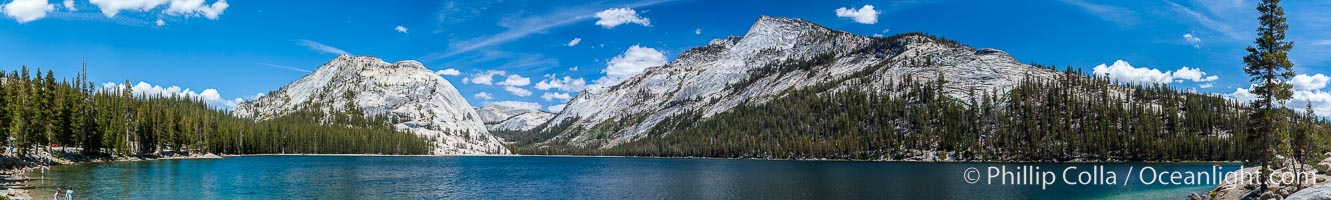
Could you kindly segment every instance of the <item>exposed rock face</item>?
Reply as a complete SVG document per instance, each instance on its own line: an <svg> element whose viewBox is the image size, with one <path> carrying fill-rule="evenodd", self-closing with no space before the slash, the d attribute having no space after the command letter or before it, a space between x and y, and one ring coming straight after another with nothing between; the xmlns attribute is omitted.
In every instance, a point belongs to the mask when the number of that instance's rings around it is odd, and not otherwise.
<svg viewBox="0 0 1331 200"><path fill-rule="evenodd" d="M1331 184L1326 185L1322 185L1301 190L1284 199L1289 200L1324 200L1331 199Z"/></svg>
<svg viewBox="0 0 1331 200"><path fill-rule="evenodd" d="M242 117L253 117L260 120L274 118L303 109L317 109L327 113L348 111L353 108L368 116L379 116L395 118L394 125L399 130L412 132L434 143L433 154L509 154L508 150L486 130L476 112L450 82L429 70L417 61L403 61L388 63L375 57L342 55L330 61L308 75L260 98L237 106L231 114Z"/></svg>
<svg viewBox="0 0 1331 200"><path fill-rule="evenodd" d="M545 142L592 148L607 148L637 140L665 118L686 112L695 112L706 118L744 103L762 103L781 96L786 91L810 88L820 84L835 84L826 91L848 90L879 91L874 87L884 87L909 76L916 80L936 80L940 75L946 78L946 91L953 97L968 98L968 91L984 92L994 90L1007 91L1028 76L1038 79L1052 78L1063 74L1022 64L1003 51L992 49L977 49L919 34L905 34L888 38L871 38L829 29L800 19L760 17L744 36L713 40L709 45L686 51L667 65L651 68L614 86L590 88L569 102L566 108L541 130L560 133ZM773 70L773 66L788 66L793 63L814 60L830 61L805 68ZM869 87L840 84L849 81L866 83ZM613 124L618 128L602 128Z"/></svg>
<svg viewBox="0 0 1331 200"><path fill-rule="evenodd" d="M484 107L477 109L477 113L481 117L482 121L490 131L526 131L534 128L554 117L554 114L548 112L542 111L537 108L522 107L496 103L490 104Z"/></svg>

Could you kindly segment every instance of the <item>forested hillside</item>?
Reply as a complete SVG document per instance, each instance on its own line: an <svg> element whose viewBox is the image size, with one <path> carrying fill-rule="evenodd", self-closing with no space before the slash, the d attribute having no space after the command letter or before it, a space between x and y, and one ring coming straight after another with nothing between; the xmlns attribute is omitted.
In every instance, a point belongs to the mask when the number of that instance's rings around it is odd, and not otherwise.
<svg viewBox="0 0 1331 200"><path fill-rule="evenodd" d="M202 153L246 154L273 153L303 153L326 154L366 153L379 154L424 154L430 151L429 143L414 135L395 131L386 118L365 118L354 111L343 113L322 113L305 111L279 118L259 121L231 116L225 111L209 107L201 100L181 95L157 96L135 95L127 80L124 88L95 88L82 72L73 80L56 80L50 70L43 73L39 70L33 75L26 66L18 70L0 74L0 104L4 108L0 113L0 132L12 139L11 143L22 155L51 147L72 147L88 156L146 156L161 155L164 151ZM327 115L338 116L336 122L318 121L312 120Z"/></svg>
<svg viewBox="0 0 1331 200"><path fill-rule="evenodd" d="M894 65L882 63L848 76L804 89L787 91L779 98L763 103L746 102L731 110L704 118L696 110L673 116L654 127L646 137L630 143L601 149L546 144L536 140L519 141L518 152L525 154L567 154L805 159L825 158L838 159L899 160L905 159L1042 161L1095 160L1244 160L1257 152L1255 142L1246 140L1250 132L1246 122L1251 106L1219 96L1184 92L1166 85L1121 85L1069 69L1054 79L1043 81L1027 78L1007 92L970 90L969 98L957 98L945 94L946 74L935 80L918 80L908 76L883 88L864 82L865 73ZM1279 141L1287 155L1293 149L1302 148L1310 152L1331 151L1331 135L1324 130L1331 126L1310 112L1286 110L1284 128ZM552 133L532 132L527 135L552 137ZM614 130L614 126L597 127Z"/></svg>

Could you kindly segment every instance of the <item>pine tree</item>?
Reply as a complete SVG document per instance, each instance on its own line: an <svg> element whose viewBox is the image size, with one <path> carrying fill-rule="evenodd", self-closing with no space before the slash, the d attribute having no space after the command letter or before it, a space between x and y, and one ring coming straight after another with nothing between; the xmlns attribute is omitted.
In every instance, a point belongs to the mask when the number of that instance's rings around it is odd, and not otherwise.
<svg viewBox="0 0 1331 200"><path fill-rule="evenodd" d="M1283 8L1279 5L1280 0L1264 0L1257 6L1257 10L1261 13L1257 39L1254 46L1250 46L1245 50L1250 54L1244 57L1245 66L1244 70L1250 77L1254 84L1252 92L1259 98L1252 102L1255 111L1250 115L1253 133L1249 135L1251 140L1256 140L1254 147L1259 148L1260 154L1258 159L1263 169L1260 191L1264 191L1268 188L1265 178L1270 170L1268 162L1275 150L1271 137L1279 132L1277 122L1279 113L1275 107L1278 103L1282 103L1292 97L1291 85L1285 80L1292 78L1295 74L1292 69L1293 64L1286 56L1293 47L1293 43L1285 40L1285 32L1288 28Z"/></svg>

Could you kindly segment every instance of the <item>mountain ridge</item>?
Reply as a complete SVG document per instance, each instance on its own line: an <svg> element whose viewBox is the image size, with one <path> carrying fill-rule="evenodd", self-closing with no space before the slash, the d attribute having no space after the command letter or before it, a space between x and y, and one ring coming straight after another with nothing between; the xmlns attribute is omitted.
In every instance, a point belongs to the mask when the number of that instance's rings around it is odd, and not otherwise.
<svg viewBox="0 0 1331 200"><path fill-rule="evenodd" d="M1021 64L1005 52L994 49L977 49L952 41L920 33L907 33L885 38L866 37L831 29L800 19L763 16L759 18L745 35L712 40L709 45L688 50L666 65L651 68L614 86L588 89L569 102L565 109L539 130L555 135L542 144L572 146L588 148L606 148L638 140L665 118L686 112L700 112L704 118L730 109L745 102L760 103L782 95L782 91L804 88L831 81L842 80L867 69L879 67L858 76L878 86L884 86L909 76L926 80L935 79L946 74L953 83L948 85L948 95L963 98L971 88L984 91L1009 89L1028 75L1040 78L1053 78L1061 75L1054 71ZM843 85L828 91L866 88L847 88Z"/></svg>
<svg viewBox="0 0 1331 200"><path fill-rule="evenodd" d="M341 113L349 116L333 115L321 120L325 122L334 121L333 117L354 118L379 117L389 118L395 128L401 131L411 132L434 144L433 154L509 154L508 150L491 134L484 127L475 111L451 83L424 67L420 62L409 60L388 63L376 57L341 55L326 63L306 76L256 99L238 105L232 114L241 117L249 117L258 120L269 119L302 110L313 110L323 113Z"/></svg>
<svg viewBox="0 0 1331 200"><path fill-rule="evenodd" d="M502 103L491 103L483 107L476 109L482 121L491 132L500 131L526 131L535 128L548 120L554 116L554 114L540 110L538 105L533 105L536 107L529 107L515 106Z"/></svg>

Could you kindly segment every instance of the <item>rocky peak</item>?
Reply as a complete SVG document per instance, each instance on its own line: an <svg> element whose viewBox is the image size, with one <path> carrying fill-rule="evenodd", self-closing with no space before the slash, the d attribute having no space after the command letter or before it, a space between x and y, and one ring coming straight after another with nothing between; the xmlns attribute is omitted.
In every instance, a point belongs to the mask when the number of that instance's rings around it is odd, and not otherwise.
<svg viewBox="0 0 1331 200"><path fill-rule="evenodd" d="M323 66L349 67L355 69L361 69L373 67L378 68L401 68L422 69L427 70L421 62L413 60L405 60L389 63L379 58L371 56L354 56L346 54L342 54L327 63ZM347 64L353 64L351 65L345 65Z"/></svg>
<svg viewBox="0 0 1331 200"><path fill-rule="evenodd" d="M525 131L536 127L552 118L555 114L539 110L539 104L535 107L505 103L491 103L477 110L478 115L485 124L488 130L493 131Z"/></svg>
<svg viewBox="0 0 1331 200"><path fill-rule="evenodd" d="M326 113L346 112L362 114L366 116L394 116L394 127L399 130L412 132L436 144L433 154L505 154L510 153L485 128L474 110L452 84L416 61L401 61L389 63L375 57L342 55L331 60L310 74L258 99L241 104L233 111L233 115L261 120L274 118L304 110L319 110Z"/></svg>
<svg viewBox="0 0 1331 200"><path fill-rule="evenodd" d="M746 38L763 37L793 35L798 35L813 32L820 32L833 31L817 24L800 19L794 18L771 17L769 16L761 16L754 23L744 37Z"/></svg>
<svg viewBox="0 0 1331 200"><path fill-rule="evenodd" d="M514 116L532 112L543 112L536 108L500 103L491 103L483 107L477 109L477 112L482 121L487 124L498 123L508 119L509 118Z"/></svg>
<svg viewBox="0 0 1331 200"><path fill-rule="evenodd" d="M596 148L611 147L643 138L655 126L670 117L680 115L697 115L703 118L729 110L744 103L759 104L793 90L818 88L820 92L846 90L869 90L886 87L909 76L917 80L931 80L945 75L949 95L964 99L968 90L1004 92L1029 75L1038 78L1054 77L1058 73L1022 65L1005 52L993 49L977 50L961 43L922 33L905 33L887 37L866 37L831 29L799 19L762 16L744 36L712 40L708 45L686 51L665 67L653 67L612 87L590 88L569 102L564 110L549 121L543 131L560 132L546 143ZM832 88L814 87L824 84L836 84Z"/></svg>

